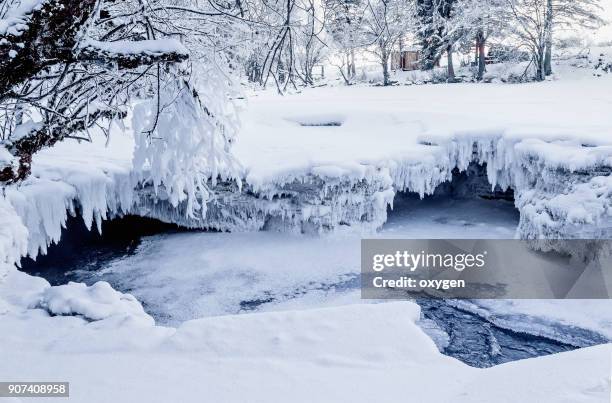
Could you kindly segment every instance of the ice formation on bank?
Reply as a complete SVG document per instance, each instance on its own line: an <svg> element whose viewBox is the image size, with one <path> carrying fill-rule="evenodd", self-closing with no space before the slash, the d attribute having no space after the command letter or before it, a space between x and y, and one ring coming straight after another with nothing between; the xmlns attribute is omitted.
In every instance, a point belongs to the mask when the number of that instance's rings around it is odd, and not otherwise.
<svg viewBox="0 0 612 403"><path fill-rule="evenodd" d="M16 211L11 216L19 219L28 230L27 253L34 258L40 252L45 253L48 245L59 241L62 229L65 225L68 215L80 214L89 230L95 225L99 229L102 221L112 215L127 213L133 204L134 191L134 183L130 175L131 165L131 146L124 151L125 144L118 141L117 147L108 150L101 144L61 144L53 150L45 150L34 158L32 176L22 183L3 188L5 202Z"/></svg>
<svg viewBox="0 0 612 403"><path fill-rule="evenodd" d="M20 217L6 198L0 195L0 282L4 276L6 276L12 265L20 259L22 255L27 254L28 232Z"/></svg>
<svg viewBox="0 0 612 403"><path fill-rule="evenodd" d="M333 230L341 226L357 226L361 230L373 230L386 222L387 210L397 191L413 191L422 196L433 193L439 185L451 180L455 168L465 172L472 163L484 164L490 184L500 189L513 188L517 207L522 215L518 234L524 238L540 238L605 237L610 235L612 207L611 152L609 147L585 147L574 142L547 142L535 139L515 140L499 136L480 135L440 139L422 137L418 146L425 150L423 161L391 159L368 164L356 164L349 169L341 166L315 166L305 172L254 185L245 180L242 191L232 182L217 183L204 217L187 215L185 203L179 203L177 207L165 200L163 190L140 186L130 173L128 159L121 165L97 167L78 162L71 166L53 169L50 162L41 157L40 174L25 182L18 188L8 188L5 192L5 208L15 210L16 214L2 214L4 220L18 215L29 232L28 253L32 256L45 251L49 243L58 241L68 214L81 214L88 228L111 216L125 214L135 214L152 217L190 227L234 231L279 230L283 231L316 232ZM575 158L550 158L563 152ZM15 245L18 240L4 242Z"/></svg>
<svg viewBox="0 0 612 403"><path fill-rule="evenodd" d="M117 215L136 214L191 227L235 231L276 230L315 233L349 226L370 232L383 224L396 192L409 191L425 196L452 178L454 170L467 171L476 163L486 167L487 181L500 192L511 186L521 217L518 234L522 238L610 237L611 215L612 118L607 109L612 78L573 80L516 86L502 85L448 85L383 88L352 87L305 90L303 94L280 98L263 92L252 98L234 153L243 166L239 182L228 178L201 186L211 190L205 209L198 211L184 199L177 198L174 189L168 195L158 179L143 183L147 176L141 165L135 174L132 163L134 139L118 132L111 139L110 145L65 143L36 155L31 179L3 190L3 220L19 221L27 230L27 253L34 257L59 239L68 214L80 214L88 227L100 226L101 220ZM3 257L13 261L24 252L23 229L15 222L2 232ZM484 179L469 190L477 196L483 193ZM206 166L207 176L214 172L214 166Z"/></svg>
<svg viewBox="0 0 612 403"><path fill-rule="evenodd" d="M522 238L536 239L545 238L583 238L588 239L609 238L612 233L612 183L610 175L612 171L612 147L607 145L597 146L587 146L576 140L544 140L537 138L515 139L502 136L486 137L471 137L467 136L442 143L448 153L451 167L455 166L463 171L473 162L486 166L487 176L491 186L502 189L513 188L516 199L515 204L521 215L518 234ZM429 181L427 191L437 183Z"/></svg>

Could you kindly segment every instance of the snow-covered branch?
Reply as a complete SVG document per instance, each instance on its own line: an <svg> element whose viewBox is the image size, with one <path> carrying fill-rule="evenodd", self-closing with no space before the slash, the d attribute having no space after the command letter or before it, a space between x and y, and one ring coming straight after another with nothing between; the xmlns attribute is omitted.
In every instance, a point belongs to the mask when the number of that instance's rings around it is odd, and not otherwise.
<svg viewBox="0 0 612 403"><path fill-rule="evenodd" d="M112 42L105 42L89 39L76 53L76 60L82 61L94 62L104 64L114 63L121 69L130 69L159 62L181 62L185 60L189 57L189 53L185 46L178 41L173 39L130 41L124 40Z"/></svg>
<svg viewBox="0 0 612 403"><path fill-rule="evenodd" d="M32 157L35 153L46 147L50 147L62 140L75 134L86 130L101 119L111 119L123 118L126 116L125 112L116 110L96 110L89 114L54 124L47 125L39 123L28 122L17 127L15 133L18 134L8 141L0 142L0 150L7 152L18 160L18 166L10 165L2 167L0 164L0 183L12 183L26 178L30 173Z"/></svg>
<svg viewBox="0 0 612 403"><path fill-rule="evenodd" d="M68 137L74 137L103 120L123 119L126 113L118 110L129 100L129 89L157 88L160 68L151 68L162 63L178 64L187 60L191 54L182 43L155 29L155 24L146 13L141 4L107 2L98 0L21 0L16 8L12 0L0 0L1 9L9 8L0 21L0 93L0 142L4 144L3 152L13 155L11 164L0 167L0 184L23 180L30 173L30 163L33 154ZM25 134L23 122L36 122ZM110 14L131 16L118 19L108 18ZM19 167L13 166L17 160Z"/></svg>
<svg viewBox="0 0 612 403"><path fill-rule="evenodd" d="M55 64L72 60L72 50L77 43L80 29L92 15L96 9L97 0L28 0L0 21L0 80L0 101L7 97L12 88L37 75L44 69Z"/></svg>

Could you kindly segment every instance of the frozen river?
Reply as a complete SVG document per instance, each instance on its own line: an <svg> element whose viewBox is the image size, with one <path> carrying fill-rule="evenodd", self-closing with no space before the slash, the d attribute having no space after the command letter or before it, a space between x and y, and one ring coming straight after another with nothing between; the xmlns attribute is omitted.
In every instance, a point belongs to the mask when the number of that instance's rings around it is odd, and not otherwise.
<svg viewBox="0 0 612 403"><path fill-rule="evenodd" d="M127 236L122 240L105 241L105 237L71 249L70 253L65 253L66 245L56 247L48 258L41 258L37 264L26 264L25 270L39 274L56 284L80 280L89 284L102 280L107 281L116 289L134 294L159 324L174 326L186 320L208 316L239 314L247 312L310 308L364 302L360 299L359 284L361 235L348 230L319 236L270 232L244 233L183 232L162 228L159 234L145 237ZM440 301L418 301L423 310L422 326L434 339L442 351L474 366L488 366L507 361L562 351L607 341L598 332L578 327L559 318L551 319L546 315L528 315L519 311L499 311L505 304L451 303ZM382 230L367 237L400 238L513 238L520 217L511 202L474 199L428 198L422 201L412 195L396 198L395 208ZM548 309L553 318L562 314L562 305L552 305ZM598 308L612 308L612 304L605 301L598 304Z"/></svg>

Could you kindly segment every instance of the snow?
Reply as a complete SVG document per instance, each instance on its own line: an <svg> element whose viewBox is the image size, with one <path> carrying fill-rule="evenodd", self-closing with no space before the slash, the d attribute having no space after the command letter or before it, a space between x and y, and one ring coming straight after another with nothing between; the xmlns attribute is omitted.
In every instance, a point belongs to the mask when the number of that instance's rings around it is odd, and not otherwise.
<svg viewBox="0 0 612 403"><path fill-rule="evenodd" d="M42 128L42 124L38 122L34 122L30 120L17 126L10 137L10 141L13 142L17 141L26 136L32 133L41 129Z"/></svg>
<svg viewBox="0 0 612 403"><path fill-rule="evenodd" d="M0 169L4 169L6 167L16 167L17 163L16 159L4 146L0 145Z"/></svg>
<svg viewBox="0 0 612 403"><path fill-rule="evenodd" d="M7 380L30 379L59 379L71 382L71 400L78 402L130 402L145 399L151 402L182 401L243 401L246 395L250 401L365 401L380 400L388 402L405 401L407 395L418 401L442 402L453 401L487 401L492 395L499 402L522 401L557 402L564 398L574 401L601 401L609 396L609 368L602 356L611 354L609 345L507 364L484 370L472 368L439 353L435 345L415 324L420 310L414 303L398 303L347 306L303 311L292 311L209 318L187 322L175 330L145 324L106 319L92 323L76 317L50 317L41 310L32 310L3 316L0 328L5 337L0 349L4 365L0 366L0 377Z"/></svg>
<svg viewBox="0 0 612 403"><path fill-rule="evenodd" d="M279 97L268 92L256 92L244 120L244 127L234 152L245 166L247 183L256 191L267 192L299 178L311 175L325 177L328 181L336 175L356 181L363 180L363 167L375 167L383 178L387 171L394 191L411 190L423 196L432 193L438 185L450 179L453 168L466 169L471 160L486 163L490 183L504 188L511 185L518 194L518 209L565 194L578 199L587 192L603 194L606 188L582 185L586 180L601 184L612 161L612 150L609 134L612 127L612 117L607 111L607 104L611 102L611 77L597 79L560 81L519 85L481 84L465 84L382 88L361 86L307 89L298 94ZM564 220L574 214L568 210L549 218L557 228L555 236L578 236L592 232L592 226L577 228ZM553 234L543 221L533 220L527 210L520 231L521 237L541 237ZM592 222L604 222L608 214L608 198L599 197L602 207L593 213ZM319 123L343 119L340 126L302 126L305 121ZM563 183L567 186L549 194L551 183ZM295 110L308 110L308 115L295 117ZM595 173L581 178L583 170Z"/></svg>
<svg viewBox="0 0 612 403"><path fill-rule="evenodd" d="M19 261L20 257L26 253L27 249L27 241L28 231L22 222L12 206L1 194L0 197L0 283L13 263Z"/></svg>
<svg viewBox="0 0 612 403"><path fill-rule="evenodd" d="M388 164L390 160L401 166L444 162L444 147L449 141L476 138L497 140L501 138L514 143L536 139L547 141L575 139L583 144L606 146L611 144L608 134L612 123L612 118L607 111L607 103L612 100L609 89L612 84L612 78L606 77L598 80L516 85L492 85L464 84L402 87L345 87L306 89L299 94L280 97L270 92L259 92L252 98L243 122L243 128L234 151L248 171L247 181L255 185L284 179L289 173L306 172L319 165L343 164ZM343 116L342 126L332 127L302 126L295 122L295 110L308 110L308 121L329 120L330 116ZM558 162L559 146L553 143L546 151L551 155L544 162L554 167ZM567 149L584 153L588 159L593 152L609 159L610 148L579 151L577 146ZM429 141L440 146L434 147L421 144Z"/></svg>
<svg viewBox="0 0 612 403"><path fill-rule="evenodd" d="M131 154L133 147L131 138L118 134L111 139L109 148L104 147L103 139L98 138L92 143L77 143L72 141L61 143L52 149L44 150L34 157L31 177L17 186L9 186L4 190L6 199L12 206L29 232L28 237L28 255L35 257L40 252L45 253L47 246L52 242L58 242L68 214L76 214L77 209L89 229L95 223L100 226L102 219L106 219L108 215L128 211L133 202L133 190L136 184L131 176Z"/></svg>
<svg viewBox="0 0 612 403"><path fill-rule="evenodd" d="M383 88L361 86L305 89L301 93L282 97L267 91L253 93L244 118L243 129L233 152L243 166L243 196L237 197L222 188L212 197L206 217L183 219L189 209L179 206L179 214L160 203L146 204L143 213L164 220L178 221L182 225L232 231L270 229L323 232L346 224L369 231L380 227L386 220L385 205L391 205L394 192L408 190L424 195L433 193L437 186L450 179L454 167L465 170L472 161L486 164L490 183L504 189L509 186L516 189L519 209L526 209L520 233L521 237L566 236L586 236L594 231L588 221L580 229L565 219L574 215L569 210L549 217L555 229L528 213L529 205L550 200L560 194L571 195L584 193L583 184L591 180L600 183L612 161L609 136L612 120L605 106L610 102L610 76L598 79L559 81L512 86L496 84L466 84ZM605 222L608 210L603 207L591 222ZM604 188L589 187L593 192L605 192ZM565 184L563 190L554 184Z"/></svg>
<svg viewBox="0 0 612 403"><path fill-rule="evenodd" d="M27 20L30 14L42 8L47 2L47 0L21 0L17 6L6 13L3 19L0 19L0 35L5 36L9 35L16 36L20 36L28 29Z"/></svg>
<svg viewBox="0 0 612 403"><path fill-rule="evenodd" d="M175 39L166 38L162 39L133 41L123 40L111 42L107 42L97 41L88 37L81 45L82 48L93 48L97 50L114 54L127 55L141 55L143 54L153 56L173 52L179 54L188 55L188 51L184 45L179 41Z"/></svg>
<svg viewBox="0 0 612 403"><path fill-rule="evenodd" d="M131 295L117 292L106 282L98 282L90 286L80 283L69 282L68 284L46 288L36 306L47 311L52 315L59 315L80 316L91 321L102 320L117 315L121 315L145 318L152 322L151 318L146 314L138 301Z"/></svg>
<svg viewBox="0 0 612 403"><path fill-rule="evenodd" d="M572 193L561 193L543 197L537 194L537 191L526 191L518 203L525 205L521 210L525 220L536 224L541 237L550 236L560 229L561 225L572 228L579 228L582 224L590 225L593 229L589 235L593 238L606 238L609 230L612 213L612 176L597 176L585 183L576 185Z"/></svg>

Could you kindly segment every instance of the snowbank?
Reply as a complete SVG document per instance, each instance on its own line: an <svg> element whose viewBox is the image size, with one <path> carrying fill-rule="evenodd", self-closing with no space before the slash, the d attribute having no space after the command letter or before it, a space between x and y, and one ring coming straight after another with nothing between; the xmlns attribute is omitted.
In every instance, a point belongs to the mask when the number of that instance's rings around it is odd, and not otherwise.
<svg viewBox="0 0 612 403"><path fill-rule="evenodd" d="M80 283L71 282L60 286L49 287L44 290L36 306L45 310L52 315L65 315L80 316L91 321L102 320L117 315L145 318L152 323L152 319L146 314L138 301L131 295L117 292L106 282L100 281L91 286Z"/></svg>
<svg viewBox="0 0 612 403"><path fill-rule="evenodd" d="M609 369L606 358L611 352L608 345L506 364L483 370L469 367L452 358L441 355L434 344L416 325L420 308L408 302L337 307L325 309L268 313L210 318L187 322L176 330L118 322L108 322L105 327L70 317L50 317L30 311L27 317L6 314L0 322L0 330L6 337L0 347L4 365L0 366L0 376L4 379L59 379L71 382L71 400L77 402L131 402L145 399L150 402L241 401L268 402L407 401L456 402L496 401L557 402L564 399L585 402L598 402L609 398Z"/></svg>
<svg viewBox="0 0 612 403"><path fill-rule="evenodd" d="M0 297L6 311L13 314L33 310L43 311L52 316L72 316L81 318L89 322L102 321L111 318L121 320L128 319L133 322L139 322L145 325L153 325L153 319L145 313L140 303L131 294L124 294L114 290L107 282L100 281L91 286L80 283L70 283L59 286L52 286L44 279L30 276L18 271L10 271L0 283Z"/></svg>
<svg viewBox="0 0 612 403"><path fill-rule="evenodd" d="M596 222L605 235L610 209L607 180L612 164L612 119L606 105L611 101L612 77L520 85L447 85L385 88L369 87L316 88L283 97L267 92L254 93L244 120L243 130L233 151L244 166L243 194L238 197L228 184L220 185L208 215L185 221L183 210L176 212L151 198L145 199L146 209L140 213L162 219L166 217L191 227L210 227L229 231L271 229L317 232L348 226L371 230L379 227L386 219L386 206L391 204L396 191L413 191L423 196L433 193L437 186L451 179L454 168L465 170L473 162L487 164L487 174L492 187L514 188L522 219L518 235L526 238L549 237L580 237L597 235ZM590 217L577 217L579 208L589 212ZM554 198L564 194L572 203Z"/></svg>

